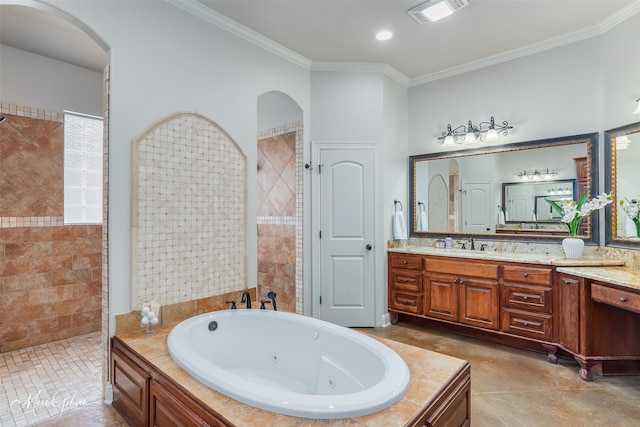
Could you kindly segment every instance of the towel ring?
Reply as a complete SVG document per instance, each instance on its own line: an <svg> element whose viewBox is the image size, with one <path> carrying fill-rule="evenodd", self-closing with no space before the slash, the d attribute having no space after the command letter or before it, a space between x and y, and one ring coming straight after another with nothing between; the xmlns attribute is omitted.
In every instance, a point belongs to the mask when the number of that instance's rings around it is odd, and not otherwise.
<svg viewBox="0 0 640 427"><path fill-rule="evenodd" d="M417 203L418 207L418 211L421 212L425 211L426 213L426 208L423 202L419 202Z"/></svg>
<svg viewBox="0 0 640 427"><path fill-rule="evenodd" d="M400 204L400 211L404 210L403 209L402 203L400 201L396 200L394 200L394 208L397 213L398 209L397 211L397 205Z"/></svg>

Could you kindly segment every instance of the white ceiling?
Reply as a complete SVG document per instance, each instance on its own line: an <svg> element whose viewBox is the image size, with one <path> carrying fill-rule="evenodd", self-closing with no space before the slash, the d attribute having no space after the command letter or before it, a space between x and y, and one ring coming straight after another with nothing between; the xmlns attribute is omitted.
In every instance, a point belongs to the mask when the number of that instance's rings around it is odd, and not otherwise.
<svg viewBox="0 0 640 427"><path fill-rule="evenodd" d="M388 64L411 80L422 79L432 80L451 71L480 66L602 33L611 25L640 10L640 0L469 0L469 4L452 15L435 23L419 24L405 12L421 0L196 0L169 0L193 13L203 12L226 15L225 23L257 39L265 37L313 62L347 62ZM102 49L87 36L72 25L50 14L34 9L18 6L0 5L0 43L98 71L102 70L106 57ZM381 43L375 39L375 34L384 28L395 33L392 39Z"/></svg>

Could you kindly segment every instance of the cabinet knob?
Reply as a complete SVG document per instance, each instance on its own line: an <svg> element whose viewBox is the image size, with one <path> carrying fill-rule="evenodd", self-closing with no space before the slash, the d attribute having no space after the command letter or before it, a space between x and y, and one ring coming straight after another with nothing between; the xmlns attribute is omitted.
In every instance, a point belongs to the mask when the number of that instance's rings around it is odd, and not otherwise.
<svg viewBox="0 0 640 427"><path fill-rule="evenodd" d="M524 322L524 324L523 322L524 326L528 326L528 322Z"/></svg>
<svg viewBox="0 0 640 427"><path fill-rule="evenodd" d="M402 262L405 264L407 264L407 261L405 260Z"/></svg>
<svg viewBox="0 0 640 427"><path fill-rule="evenodd" d="M524 273L523 275L526 279L528 277L528 273Z"/></svg>
<svg viewBox="0 0 640 427"><path fill-rule="evenodd" d="M571 281L569 280L564 280L563 284L564 283L566 285L572 284L571 283Z"/></svg>
<svg viewBox="0 0 640 427"><path fill-rule="evenodd" d="M523 298L524 300L528 300L528 296L524 296Z"/></svg>
<svg viewBox="0 0 640 427"><path fill-rule="evenodd" d="M624 297L620 297L620 301L622 302L626 302L627 300L628 299Z"/></svg>

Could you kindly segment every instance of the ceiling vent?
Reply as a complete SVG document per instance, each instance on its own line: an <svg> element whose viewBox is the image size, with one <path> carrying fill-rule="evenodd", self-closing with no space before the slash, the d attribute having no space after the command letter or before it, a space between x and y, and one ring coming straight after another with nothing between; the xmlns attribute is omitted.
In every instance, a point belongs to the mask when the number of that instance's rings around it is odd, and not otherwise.
<svg viewBox="0 0 640 427"><path fill-rule="evenodd" d="M428 0L408 10L407 13L418 22L422 24L435 21L451 14L455 11L461 9L469 4L468 0Z"/></svg>

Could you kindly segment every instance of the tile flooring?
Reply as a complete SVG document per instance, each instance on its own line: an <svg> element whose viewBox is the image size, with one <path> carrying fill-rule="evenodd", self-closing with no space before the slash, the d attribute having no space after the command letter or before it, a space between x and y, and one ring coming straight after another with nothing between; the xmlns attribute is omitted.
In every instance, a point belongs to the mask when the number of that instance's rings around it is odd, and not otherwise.
<svg viewBox="0 0 640 427"><path fill-rule="evenodd" d="M0 426L5 427L37 425L43 420L59 417L64 411L89 409L101 402L102 349L100 332L93 333L0 354Z"/></svg>
<svg viewBox="0 0 640 427"><path fill-rule="evenodd" d="M571 360L562 360L556 365L548 363L544 354L521 350L404 323L383 328L365 328L366 332L457 357L470 361L472 370L472 427L533 427L546 426L569 427L590 426L625 427L640 426L640 376L614 377L596 376L593 382L582 381L577 375L578 365ZM0 377L2 381L0 392L0 426L38 425L47 427L114 426L126 426L124 422L110 405L103 404L100 397L100 351L99 334L91 334L67 340L0 355ZM30 407L25 403L29 393L46 392L49 396L59 389L67 389L91 404L82 405L61 415L59 409L44 406ZM18 409L11 411L10 402L22 399ZM340 422L334 421L329 424L338 427Z"/></svg>

